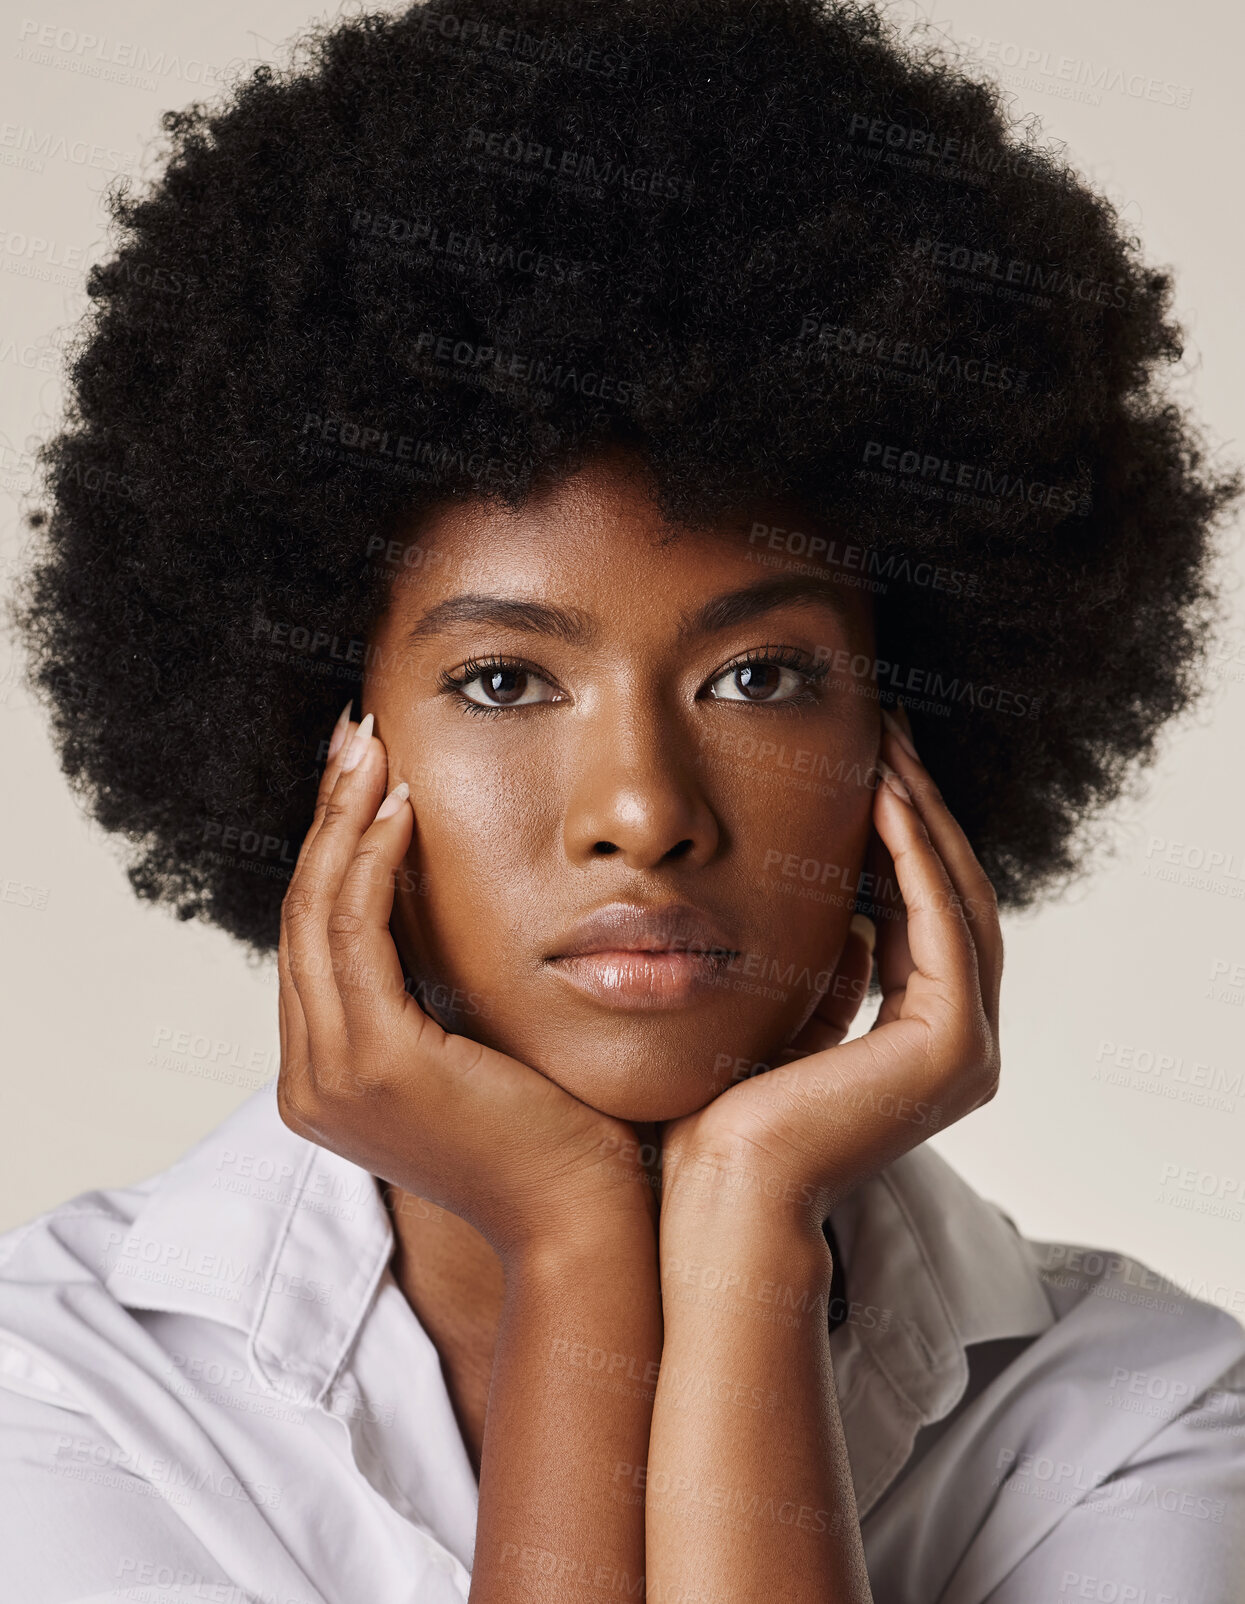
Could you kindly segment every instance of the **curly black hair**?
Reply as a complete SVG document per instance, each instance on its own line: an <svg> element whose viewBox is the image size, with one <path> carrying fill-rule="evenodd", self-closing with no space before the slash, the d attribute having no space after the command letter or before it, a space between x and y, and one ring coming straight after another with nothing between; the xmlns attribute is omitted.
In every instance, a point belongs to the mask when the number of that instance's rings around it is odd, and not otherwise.
<svg viewBox="0 0 1245 1604"><path fill-rule="evenodd" d="M1183 353L1169 273L1146 265L1113 207L942 45L894 29L874 8L816 0L431 0L394 14L361 14L308 31L283 70L258 66L230 86L224 105L167 112L160 175L137 197L123 178L109 194L116 250L88 275L93 307L72 354L70 413L45 447L35 557L13 604L36 692L49 704L63 769L102 827L129 838L133 889L228 930L258 956L276 947L284 888L312 810L328 724L363 676L367 635L389 596L398 533L446 496L489 496L511 505L609 440L644 452L667 520L692 526L765 495L790 495L831 538L753 525L758 561L837 568L875 593L878 695L905 699L925 758L995 883L1002 906L1022 907L1078 870L1081 826L1153 752L1158 729L1195 696L1217 524L1241 491L1240 472L1215 468L1196 428L1157 380Z"/></svg>

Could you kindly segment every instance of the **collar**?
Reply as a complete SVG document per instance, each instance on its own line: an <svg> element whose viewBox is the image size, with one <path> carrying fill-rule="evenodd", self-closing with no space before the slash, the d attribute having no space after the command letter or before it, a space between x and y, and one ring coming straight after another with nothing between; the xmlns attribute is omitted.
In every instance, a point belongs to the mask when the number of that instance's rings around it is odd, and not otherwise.
<svg viewBox="0 0 1245 1604"><path fill-rule="evenodd" d="M964 1395L969 1379L967 1348L990 1340L1039 1336L1054 1323L1054 1313L1024 1239L1004 1212L978 1195L926 1141L874 1175L831 1210L830 1220L844 1265L848 1299L847 1320L830 1335L831 1350L861 1519L874 1505L906 1461L920 1427L945 1418Z"/></svg>
<svg viewBox="0 0 1245 1604"><path fill-rule="evenodd" d="M184 1313L221 1321L248 1334L248 1358L261 1384L289 1401L318 1404L333 1381L355 1339L391 1257L394 1235L376 1181L366 1170L294 1133L280 1119L273 1080L266 1083L159 1178L121 1241L104 1285L126 1307Z"/></svg>
<svg viewBox="0 0 1245 1604"><path fill-rule="evenodd" d="M248 1334L248 1357L262 1385L293 1402L318 1403L332 1384L371 1306L395 1242L376 1181L366 1170L290 1131L279 1118L273 1080L264 1085L156 1181L118 1249L105 1285L127 1307L186 1313L222 1321ZM1003 1212L977 1195L926 1142L872 1177L832 1209L830 1218L846 1279L848 1310L829 1339L861 1517L900 1470L922 1425L944 1418L963 1395L968 1382L967 1346L995 1339L1039 1335L1055 1318L1024 1240Z"/></svg>

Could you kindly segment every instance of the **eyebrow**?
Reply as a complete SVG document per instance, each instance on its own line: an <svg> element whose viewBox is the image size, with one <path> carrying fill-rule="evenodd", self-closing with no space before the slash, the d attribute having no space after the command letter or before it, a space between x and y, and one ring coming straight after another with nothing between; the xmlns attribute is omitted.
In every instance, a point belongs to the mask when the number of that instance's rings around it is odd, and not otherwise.
<svg viewBox="0 0 1245 1604"><path fill-rule="evenodd" d="M759 617L780 607L794 603L828 606L845 622L848 615L848 605L839 585L831 578L791 576L764 581L719 595L705 604L690 618L685 615L679 637L715 633Z"/></svg>
<svg viewBox="0 0 1245 1604"><path fill-rule="evenodd" d="M560 638L571 643L590 643L596 633L595 625L587 614L542 603L480 594L463 594L438 603L420 618L408 633L407 640L417 642L464 624L471 624L513 629Z"/></svg>
<svg viewBox="0 0 1245 1604"><path fill-rule="evenodd" d="M596 622L586 613L539 602L470 593L446 599L429 609L408 632L407 641L419 642L463 624L507 628L558 638L573 644L592 645L599 635ZM753 620L790 603L828 606L846 620L847 604L834 580L790 575L719 594L690 614L682 614L678 634L679 640L715 633Z"/></svg>

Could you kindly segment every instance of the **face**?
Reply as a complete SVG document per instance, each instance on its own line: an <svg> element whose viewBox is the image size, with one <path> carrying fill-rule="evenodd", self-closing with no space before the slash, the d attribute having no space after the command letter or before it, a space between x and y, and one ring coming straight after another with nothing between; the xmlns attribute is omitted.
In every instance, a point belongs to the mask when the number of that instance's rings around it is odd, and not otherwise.
<svg viewBox="0 0 1245 1604"><path fill-rule="evenodd" d="M445 1026L521 1059L603 1113L640 1122L692 1113L777 1050L802 1026L829 982L844 943L869 832L879 715L866 668L873 656L871 607L863 592L813 564L768 567L753 522L809 530L810 522L782 501L761 502L705 530L675 531L658 516L639 458L613 447L513 512L481 502L446 502L423 520L368 648L363 701L388 749L391 785L408 780L417 825L398 883L391 927L421 1004Z"/></svg>

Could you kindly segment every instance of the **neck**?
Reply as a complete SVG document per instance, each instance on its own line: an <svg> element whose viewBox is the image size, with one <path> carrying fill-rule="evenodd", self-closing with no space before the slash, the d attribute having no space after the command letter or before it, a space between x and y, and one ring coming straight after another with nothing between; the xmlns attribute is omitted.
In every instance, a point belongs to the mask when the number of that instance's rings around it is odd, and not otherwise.
<svg viewBox="0 0 1245 1604"><path fill-rule="evenodd" d="M484 1237L460 1217L400 1188L384 1187L395 1236L395 1251L391 1266L396 1281L439 1354L446 1385L473 1468L478 1479L489 1383L504 1291L501 1261Z"/></svg>
<svg viewBox="0 0 1245 1604"><path fill-rule="evenodd" d="M474 1470L478 1478L489 1388L505 1287L502 1262L486 1238L465 1220L410 1191L380 1183L396 1239L391 1267L395 1280L436 1349L454 1410ZM647 1160L658 1148L658 1125L636 1123L635 1130ZM658 1164L646 1163L650 1184L657 1184Z"/></svg>

